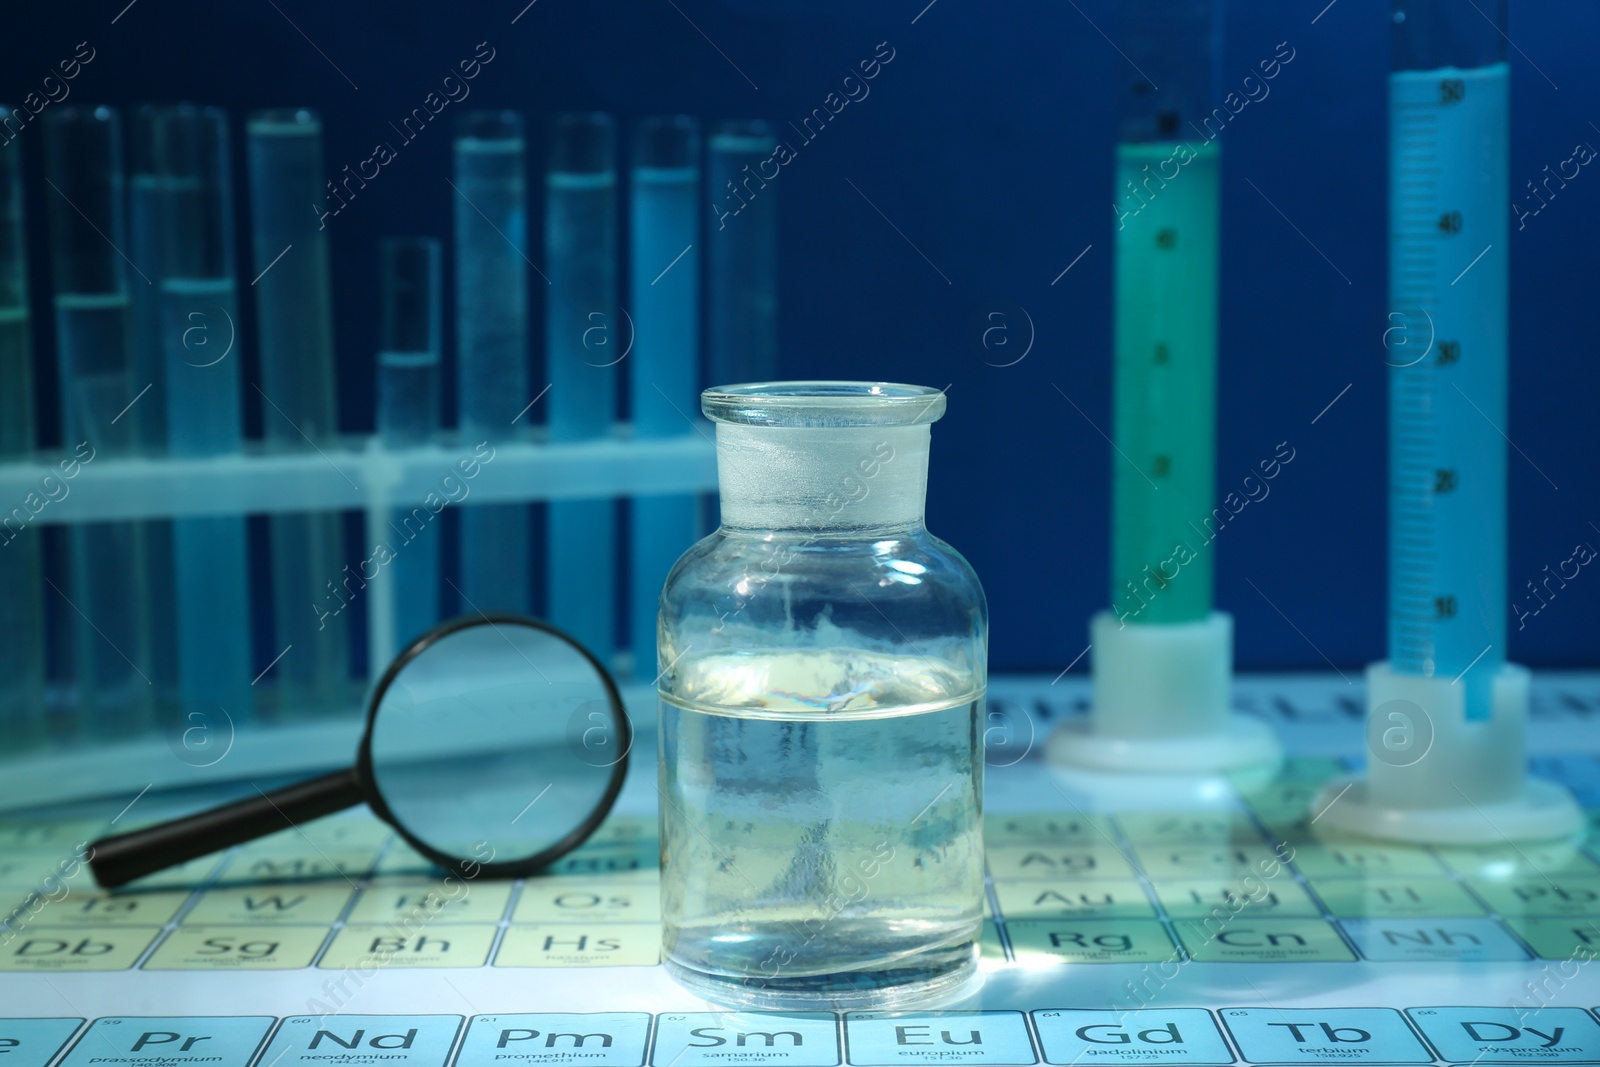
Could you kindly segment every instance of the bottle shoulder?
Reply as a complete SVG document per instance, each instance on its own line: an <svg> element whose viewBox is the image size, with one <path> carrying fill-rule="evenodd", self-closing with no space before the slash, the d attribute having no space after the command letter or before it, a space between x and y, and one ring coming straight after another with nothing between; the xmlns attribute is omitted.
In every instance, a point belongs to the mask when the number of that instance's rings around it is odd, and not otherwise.
<svg viewBox="0 0 1600 1067"><path fill-rule="evenodd" d="M979 680L986 674L988 611L981 584L967 560L952 547L922 529L868 540L759 537L719 530L687 551L668 577L660 601L658 648L663 669L677 657L778 650L871 649L881 653L944 660Z"/></svg>
<svg viewBox="0 0 1600 1067"><path fill-rule="evenodd" d="M762 536L719 529L693 545L674 565L665 583L663 598L678 598L743 586L773 593L805 585L847 584L864 580L913 598L917 595L958 595L987 615L987 606L980 580L971 565L958 550L922 527L889 536L857 539Z"/></svg>
<svg viewBox="0 0 1600 1067"><path fill-rule="evenodd" d="M761 536L720 530L691 547L673 568L661 595L658 625L658 686L662 694L693 702L765 707L790 695L826 693L829 709L963 699L983 691L987 675L988 610L981 585L968 561L951 546L919 527L884 535L850 538Z"/></svg>

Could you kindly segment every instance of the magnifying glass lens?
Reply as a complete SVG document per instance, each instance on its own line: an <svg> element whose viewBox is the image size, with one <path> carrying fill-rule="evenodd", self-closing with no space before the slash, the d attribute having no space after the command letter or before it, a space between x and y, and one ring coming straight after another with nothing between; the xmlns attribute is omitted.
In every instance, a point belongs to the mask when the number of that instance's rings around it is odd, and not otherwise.
<svg viewBox="0 0 1600 1067"><path fill-rule="evenodd" d="M632 737L610 683L587 654L559 634L534 626L507 621L466 626L434 639L390 675L377 700L364 753L370 780L391 821L416 843L461 865L523 863L547 853L554 857L589 833L608 808L622 779L618 769Z"/></svg>

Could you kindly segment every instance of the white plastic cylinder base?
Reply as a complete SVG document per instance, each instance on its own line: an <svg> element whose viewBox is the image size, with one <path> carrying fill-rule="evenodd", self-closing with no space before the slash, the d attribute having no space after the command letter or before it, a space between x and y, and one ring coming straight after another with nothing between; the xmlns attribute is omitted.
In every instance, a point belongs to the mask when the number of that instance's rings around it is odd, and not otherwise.
<svg viewBox="0 0 1600 1067"><path fill-rule="evenodd" d="M1046 751L1053 764L1083 769L1139 774L1208 774L1252 768L1275 769L1283 759L1282 747L1266 723L1231 713L1232 619L1216 611L1197 623L1124 625L1110 612L1100 612L1091 621L1093 708L1087 721L1062 724L1050 738Z"/></svg>
<svg viewBox="0 0 1600 1067"><path fill-rule="evenodd" d="M1457 679L1402 675L1381 661L1368 667L1367 775L1330 781L1313 803L1311 813L1316 828L1415 844L1483 845L1572 837L1584 826L1584 816L1570 793L1559 785L1527 776L1526 736L1530 675L1526 668L1508 663L1498 668L1493 681L1490 718L1476 722L1465 719L1465 686Z"/></svg>

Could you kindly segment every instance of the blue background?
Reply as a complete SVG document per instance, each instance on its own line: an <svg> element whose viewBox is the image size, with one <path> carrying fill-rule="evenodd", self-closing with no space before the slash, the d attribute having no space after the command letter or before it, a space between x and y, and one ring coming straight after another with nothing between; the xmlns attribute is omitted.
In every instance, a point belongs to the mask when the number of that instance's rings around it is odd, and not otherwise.
<svg viewBox="0 0 1600 1067"><path fill-rule="evenodd" d="M949 415L936 427L928 524L972 559L991 598L994 669L1061 670L1085 648L1087 617L1106 603L1110 341L1111 156L1123 60L1102 32L1117 35L1111 0L1043 2L779 0L538 0L512 25L526 0L486 3L135 0L98 1L11 10L0 33L0 100L21 98L87 39L98 54L72 84L73 103L191 99L237 110L298 103L322 111L328 172L359 161L482 40L497 50L465 106L516 107L536 126L560 110L605 109L627 118L666 112L798 122L885 40L895 60L781 173L781 369L784 376L893 379L950 387ZM1225 130L1218 497L1287 440L1297 457L1218 541L1218 604L1237 616L1237 660L1243 668L1354 668L1384 653L1386 106L1388 4L1383 0L1229 0L1221 85L1229 90L1286 40L1296 57ZM1600 379L1592 333L1600 178L1584 171L1511 241L1512 380L1509 592L1570 556L1578 541L1600 542L1593 399ZM433 123L331 223L344 429L371 429L376 240L395 233L449 233L449 124ZM1579 141L1598 145L1600 7L1512 0L1513 191L1570 156ZM1520 632L1511 616L1511 657L1538 666L1600 662L1600 579L1585 570ZM43 413L57 409L49 358L39 372ZM1003 321L1009 347L985 349L983 330Z"/></svg>

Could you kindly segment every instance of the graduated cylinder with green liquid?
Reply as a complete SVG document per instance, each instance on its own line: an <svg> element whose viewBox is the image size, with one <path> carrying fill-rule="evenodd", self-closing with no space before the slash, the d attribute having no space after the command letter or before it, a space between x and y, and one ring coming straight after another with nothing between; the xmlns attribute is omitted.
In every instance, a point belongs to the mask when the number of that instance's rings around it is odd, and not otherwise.
<svg viewBox="0 0 1600 1067"><path fill-rule="evenodd" d="M1269 775L1281 761L1282 749L1265 725L1230 714L1232 620L1213 608L1214 537L1229 513L1218 508L1214 490L1221 150L1216 140L1231 117L1215 78L1221 26L1217 0L1121 0L1118 46L1127 60L1113 194L1114 264L1114 367L1110 605L1090 621L1094 709L1087 719L1064 724L1050 739L1048 754L1057 763L1090 770L1167 776L1257 769Z"/></svg>
<svg viewBox="0 0 1600 1067"><path fill-rule="evenodd" d="M1213 556L1207 545L1216 530L1205 523L1214 506L1220 148L1215 144L1166 141L1118 144L1116 189L1119 194L1115 252L1113 521L1111 607L1120 625L1199 622L1212 610Z"/></svg>

